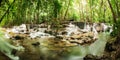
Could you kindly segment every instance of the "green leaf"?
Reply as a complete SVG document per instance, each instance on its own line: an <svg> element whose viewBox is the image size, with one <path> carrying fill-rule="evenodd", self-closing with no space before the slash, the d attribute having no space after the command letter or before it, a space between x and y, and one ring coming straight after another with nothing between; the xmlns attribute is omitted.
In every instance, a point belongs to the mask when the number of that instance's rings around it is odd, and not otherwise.
<svg viewBox="0 0 120 60"><path fill-rule="evenodd" d="M10 4L11 3L15 0L9 0Z"/></svg>

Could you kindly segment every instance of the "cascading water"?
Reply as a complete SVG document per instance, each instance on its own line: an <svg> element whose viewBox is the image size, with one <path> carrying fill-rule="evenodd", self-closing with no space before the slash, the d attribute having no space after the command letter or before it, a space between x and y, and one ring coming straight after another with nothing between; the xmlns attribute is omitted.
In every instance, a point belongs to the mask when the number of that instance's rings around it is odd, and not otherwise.
<svg viewBox="0 0 120 60"><path fill-rule="evenodd" d="M99 36L98 40L96 41L90 45L86 45L82 46L80 45L76 47L72 48L71 53L71 55L68 60L83 60L84 57L89 54L96 56L102 56L105 48L105 46L109 37L109 33L105 32L107 33L103 32L105 33L100 33Z"/></svg>
<svg viewBox="0 0 120 60"><path fill-rule="evenodd" d="M73 33L78 34L76 33L80 33L78 31L81 29L79 28L73 24L71 23L70 22L67 28L66 27L67 35L68 36L69 36Z"/></svg>
<svg viewBox="0 0 120 60"><path fill-rule="evenodd" d="M103 54L105 47L106 44L109 37L109 34L111 34L107 32L103 32L99 34L98 35L98 39L93 43L89 45L85 44L87 45L79 45L74 47L66 48L71 51L68 52L70 53L65 54L69 56L63 58L62 56L60 60L84 60L84 57L90 54L94 56L98 56L98 57L103 55ZM70 27L67 27L68 30L66 31L70 33L68 35L69 37L72 32L77 33L79 29L77 28L75 28L75 26L71 24L70 23ZM49 54L51 55L47 54L50 52L49 49L50 48L46 48L42 47L41 51L44 52L46 52L42 54L46 54L49 56L56 54L54 53ZM58 48L61 49L63 48Z"/></svg>
<svg viewBox="0 0 120 60"><path fill-rule="evenodd" d="M0 51L10 58L10 59L15 60L19 60L19 57L17 56L15 56L12 54L11 53L13 49L18 50L20 50L18 51L25 49L21 46L17 46L19 47L14 46L7 41L9 39L5 38L4 33L2 33L1 29L0 31Z"/></svg>
<svg viewBox="0 0 120 60"><path fill-rule="evenodd" d="M96 32L97 35L92 35L92 37L96 36L98 35L98 39L94 42L90 44L82 45L78 44L74 46L70 47L72 46L67 46L66 48L67 43L68 45L71 44L69 40L62 41L60 40L54 40L55 37L50 35L46 35L45 33L38 32L40 31L33 33L29 33L31 34L30 37L33 36L37 37L36 36L40 37L42 38L38 38L31 40L27 40L27 39L23 41L23 44L25 44L26 52L23 53L25 54L18 55L20 56L22 55L22 57L20 57L20 60L26 60L27 57L25 56L29 56L29 58L29 60L32 59L30 60L35 60L37 57L37 60L42 60L40 59L45 60L84 60L84 57L90 54L94 56L102 56L105 48L105 46L109 37L109 34L111 33L103 32L99 34L97 33L96 29L94 29L96 28L92 29L96 31L90 31L90 32L94 32L94 33ZM18 58L19 57L15 58L17 57L10 54L12 50L13 49L19 49L19 47L16 47L12 45L5 41L5 39L1 37L0 40L0 42L4 42L0 44L1 48L0 49L8 52L9 54L5 54L13 60L17 60ZM63 39L68 38L72 36L72 35L76 35L74 37L79 35L80 33L80 35L84 34L85 35L84 33L88 33L89 31L85 32L81 31L82 29L81 30L78 26L74 26L76 25L70 23L68 28L67 26L65 31L68 33L66 35L68 36L62 39L65 40ZM88 30L90 26L86 26L85 29ZM84 39L89 37L88 36L86 37L83 36L82 38ZM39 43L37 46L36 43ZM91 36L89 38L93 39L91 37ZM29 52L30 50L30 54ZM74 39L73 40L74 42ZM77 39L76 40L77 42ZM59 42L61 43L58 43ZM3 45L5 46L2 46ZM36 57L33 57L34 56Z"/></svg>

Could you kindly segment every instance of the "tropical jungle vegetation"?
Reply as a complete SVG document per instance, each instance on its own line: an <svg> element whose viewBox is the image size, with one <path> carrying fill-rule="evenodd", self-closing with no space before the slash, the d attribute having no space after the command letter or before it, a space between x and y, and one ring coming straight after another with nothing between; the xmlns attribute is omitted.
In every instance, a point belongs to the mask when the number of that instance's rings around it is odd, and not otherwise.
<svg viewBox="0 0 120 60"><path fill-rule="evenodd" d="M96 23L105 23L111 26L113 31L110 34L110 38L112 38L108 40L110 40L114 39L114 41L106 44L106 48L104 49L109 49L113 47L111 46L117 46L116 50L114 50L118 52L112 54L116 56L113 57L114 60L117 58L120 58L120 0L0 0L0 24L1 28L9 28L14 26L18 26L22 24L32 24L32 25L36 24L40 24L44 23L48 25L51 25L53 30L56 30L58 33L58 30L60 30L62 24L67 21L83 22ZM2 35L0 35L1 39L2 37ZM53 32L51 33L56 33L54 32ZM1 41L0 43L1 45Z"/></svg>

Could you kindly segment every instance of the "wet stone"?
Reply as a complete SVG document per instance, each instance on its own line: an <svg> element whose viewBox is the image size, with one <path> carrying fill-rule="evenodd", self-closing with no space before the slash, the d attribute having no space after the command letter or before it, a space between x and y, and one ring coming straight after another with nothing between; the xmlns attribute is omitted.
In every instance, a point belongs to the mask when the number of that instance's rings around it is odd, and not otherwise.
<svg viewBox="0 0 120 60"><path fill-rule="evenodd" d="M13 39L17 40L21 40L25 38L18 35L17 35L13 37Z"/></svg>
<svg viewBox="0 0 120 60"><path fill-rule="evenodd" d="M40 43L38 42L32 43L33 47L34 45L35 47L40 45Z"/></svg>

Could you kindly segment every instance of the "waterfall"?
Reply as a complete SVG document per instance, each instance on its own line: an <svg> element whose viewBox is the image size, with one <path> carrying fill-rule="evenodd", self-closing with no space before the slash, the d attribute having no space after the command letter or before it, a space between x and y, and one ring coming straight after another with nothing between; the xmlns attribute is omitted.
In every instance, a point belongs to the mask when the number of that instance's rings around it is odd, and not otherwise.
<svg viewBox="0 0 120 60"><path fill-rule="evenodd" d="M72 48L71 53L71 55L68 60L83 60L84 57L89 54L96 56L102 56L106 45L107 41L109 37L109 33L105 32L104 33L100 33L98 39L99 40L97 40L93 43L90 45L83 45L82 47L82 45Z"/></svg>
<svg viewBox="0 0 120 60"><path fill-rule="evenodd" d="M19 47L14 46L7 41L9 39L5 38L4 32L3 34L1 30L0 31L0 51L10 58L12 60L19 60L19 57L17 56L12 55L11 53L13 49L19 50L24 49L22 46L17 46Z"/></svg>
<svg viewBox="0 0 120 60"><path fill-rule="evenodd" d="M72 33L77 34L79 33L80 28L75 25L71 23L70 22L67 28L66 26L67 36L70 36Z"/></svg>
<svg viewBox="0 0 120 60"><path fill-rule="evenodd" d="M103 52L104 52L105 46L109 37L109 33L105 32L101 33L100 33L97 41L96 41L92 44L89 46L89 53L95 56L102 56Z"/></svg>

